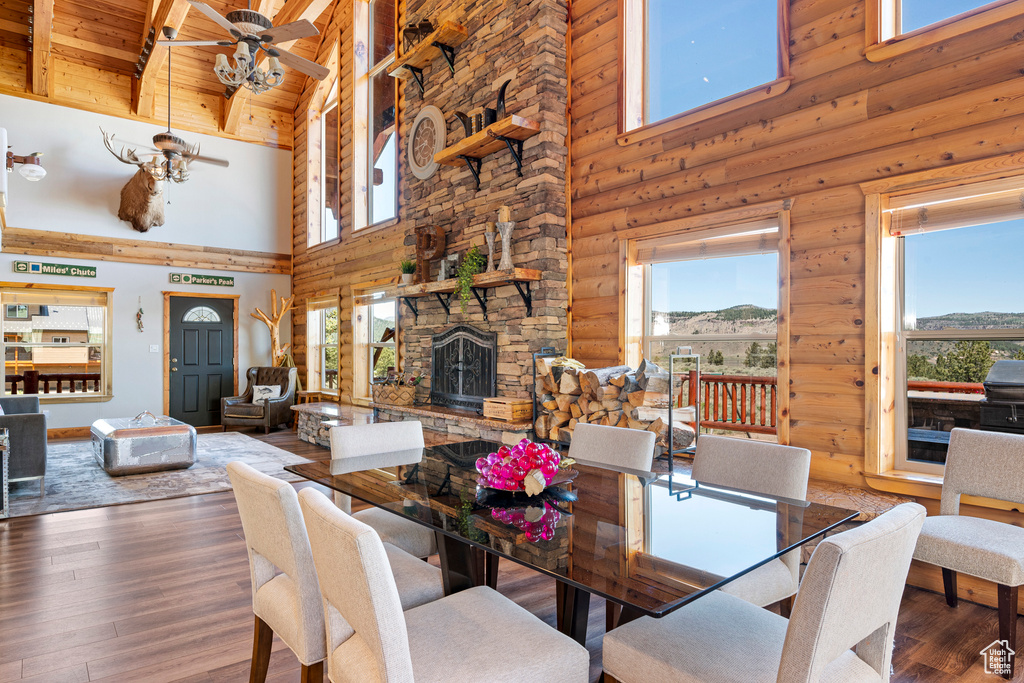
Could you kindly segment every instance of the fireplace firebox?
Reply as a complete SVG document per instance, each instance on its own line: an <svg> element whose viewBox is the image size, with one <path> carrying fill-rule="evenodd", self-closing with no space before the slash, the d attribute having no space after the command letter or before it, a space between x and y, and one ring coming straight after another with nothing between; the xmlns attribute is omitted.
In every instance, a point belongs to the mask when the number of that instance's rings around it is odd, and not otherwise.
<svg viewBox="0 0 1024 683"><path fill-rule="evenodd" d="M482 331L469 325L458 325L432 337L431 401L433 405L467 409L482 413L484 399L496 396L497 354L496 334Z"/></svg>

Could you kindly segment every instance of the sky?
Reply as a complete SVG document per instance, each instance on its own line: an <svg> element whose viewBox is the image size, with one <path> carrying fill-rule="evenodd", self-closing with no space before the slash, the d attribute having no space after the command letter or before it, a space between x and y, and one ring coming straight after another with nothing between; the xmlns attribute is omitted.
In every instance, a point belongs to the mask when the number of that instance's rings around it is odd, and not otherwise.
<svg viewBox="0 0 1024 683"><path fill-rule="evenodd" d="M1024 219L1012 221L905 236L905 298L907 313L920 318L952 313L970 313L986 311L1018 313L1024 311Z"/></svg>
<svg viewBox="0 0 1024 683"><path fill-rule="evenodd" d="M777 277L778 255L774 252L767 254L668 263L652 265L652 311L687 311L718 310L741 304L751 304L772 309L777 308Z"/></svg>
<svg viewBox="0 0 1024 683"><path fill-rule="evenodd" d="M646 122L653 122L778 79L776 30L777 20L777 3L773 0L647 0L647 93ZM908 32L986 4L979 0L902 0L903 32Z"/></svg>

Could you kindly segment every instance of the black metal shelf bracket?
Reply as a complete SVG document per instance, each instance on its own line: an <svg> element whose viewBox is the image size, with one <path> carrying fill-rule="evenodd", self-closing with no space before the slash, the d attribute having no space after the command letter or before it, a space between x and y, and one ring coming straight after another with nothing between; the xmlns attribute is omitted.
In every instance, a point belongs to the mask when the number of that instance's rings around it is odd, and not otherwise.
<svg viewBox="0 0 1024 683"><path fill-rule="evenodd" d="M479 303L482 310L485 321L489 321L487 310L487 289L479 288L472 287L471 291Z"/></svg>
<svg viewBox="0 0 1024 683"><path fill-rule="evenodd" d="M527 317L532 317L532 294L529 280L525 282L513 281L513 283L516 287L521 297L527 308ZM523 287L525 283L525 292Z"/></svg>
<svg viewBox="0 0 1024 683"><path fill-rule="evenodd" d="M446 316L450 318L450 298L447 300L443 297L441 293L435 292L434 294L435 296L446 312Z"/></svg>
<svg viewBox="0 0 1024 683"><path fill-rule="evenodd" d="M517 140L501 135L495 135L496 138L505 142L517 166L517 175L521 177L523 176L522 169L522 160L524 140Z"/></svg>
<svg viewBox="0 0 1024 683"><path fill-rule="evenodd" d="M410 297L399 297L413 313L415 322L418 322L418 308L416 304L414 299Z"/></svg>
<svg viewBox="0 0 1024 683"><path fill-rule="evenodd" d="M477 158L470 157L466 155L459 155L458 157L466 161L467 166L473 175L475 180L477 190L480 190L480 172L482 164L482 160Z"/></svg>
<svg viewBox="0 0 1024 683"><path fill-rule="evenodd" d="M453 76L455 73L454 58L455 51L453 47L437 41L433 41L433 46L437 47L442 53L447 63L451 73Z"/></svg>
<svg viewBox="0 0 1024 683"><path fill-rule="evenodd" d="M423 70L420 68L411 66L407 66L408 70L412 73L413 77L419 88L421 95L425 93L424 79L423 74Z"/></svg>

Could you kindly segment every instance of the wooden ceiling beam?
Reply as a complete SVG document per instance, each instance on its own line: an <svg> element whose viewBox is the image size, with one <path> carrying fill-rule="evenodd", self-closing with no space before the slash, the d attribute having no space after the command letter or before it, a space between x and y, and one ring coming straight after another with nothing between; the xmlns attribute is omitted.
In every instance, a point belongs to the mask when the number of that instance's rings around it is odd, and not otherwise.
<svg viewBox="0 0 1024 683"><path fill-rule="evenodd" d="M276 27L304 19L314 22L331 4L331 0L286 0L285 4L273 19L273 25ZM230 99L223 100L221 107L221 129L230 134L237 134L240 125L241 115L244 109L243 105L247 98L242 96L240 87ZM289 49L298 41L285 41L274 46L284 49ZM266 68L266 57L259 61L259 68Z"/></svg>
<svg viewBox="0 0 1024 683"><path fill-rule="evenodd" d="M32 0L32 22L30 40L30 53L28 61L30 72L30 85L32 93L38 96L48 97L53 90L52 53L53 0Z"/></svg>
<svg viewBox="0 0 1024 683"><path fill-rule="evenodd" d="M340 32L339 19L346 14L338 9L341 4L337 2L321 36L314 61L327 67L331 72L325 82L332 84L338 81L340 60L335 53L335 48L340 41ZM306 111L313 103L323 82L318 81L310 76L306 76L295 105L294 111L296 115Z"/></svg>
<svg viewBox="0 0 1024 683"><path fill-rule="evenodd" d="M156 84L167 57L167 50L156 45L155 41L161 39L163 26L168 26L180 30L192 6L185 0L160 0L155 5L151 22L146 25L142 38L143 52L141 58L143 62L142 70L132 80L131 106L133 114L148 118L153 116L155 108ZM148 56L145 52L145 46L152 29L154 40Z"/></svg>

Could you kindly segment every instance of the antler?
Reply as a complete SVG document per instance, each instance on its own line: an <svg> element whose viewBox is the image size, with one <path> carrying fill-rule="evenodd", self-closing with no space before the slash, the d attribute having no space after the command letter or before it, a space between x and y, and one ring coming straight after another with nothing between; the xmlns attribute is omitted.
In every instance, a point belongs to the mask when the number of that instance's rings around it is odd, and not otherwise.
<svg viewBox="0 0 1024 683"><path fill-rule="evenodd" d="M123 146L120 154L115 151L112 146L112 141L115 134L108 134L100 128L104 138L104 143L109 152L119 160L127 164L139 166L143 166L145 162L139 159L134 149L130 150Z"/></svg>

